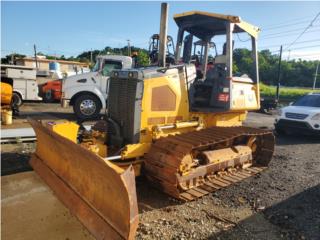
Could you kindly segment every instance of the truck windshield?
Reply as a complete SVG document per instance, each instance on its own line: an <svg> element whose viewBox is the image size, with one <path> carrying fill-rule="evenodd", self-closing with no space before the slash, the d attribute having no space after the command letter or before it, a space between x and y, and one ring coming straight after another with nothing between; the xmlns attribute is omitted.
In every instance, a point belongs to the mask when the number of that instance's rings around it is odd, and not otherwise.
<svg viewBox="0 0 320 240"><path fill-rule="evenodd" d="M315 107L320 107L320 95L307 95L305 96L304 96L296 101L293 105L294 106L298 106Z"/></svg>
<svg viewBox="0 0 320 240"><path fill-rule="evenodd" d="M100 61L101 63L100 59L97 59L97 60L92 70L92 72L97 72L98 71L100 66Z"/></svg>
<svg viewBox="0 0 320 240"><path fill-rule="evenodd" d="M102 71L102 75L106 76L110 76L110 75L113 70L120 69L122 68L122 63L118 61L110 60L105 60L104 65Z"/></svg>

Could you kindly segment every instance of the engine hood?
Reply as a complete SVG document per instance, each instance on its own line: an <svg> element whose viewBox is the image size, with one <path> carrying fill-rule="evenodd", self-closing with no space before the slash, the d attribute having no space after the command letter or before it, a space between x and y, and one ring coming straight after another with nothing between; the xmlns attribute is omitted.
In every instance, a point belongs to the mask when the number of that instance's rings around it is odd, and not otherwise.
<svg viewBox="0 0 320 240"><path fill-rule="evenodd" d="M89 73L85 73L71 76L67 78L63 81L63 85L62 88L63 90L67 88L71 87L75 85L84 84L89 85L96 84L99 80L98 75L99 77L99 73L97 72L87 72Z"/></svg>
<svg viewBox="0 0 320 240"><path fill-rule="evenodd" d="M299 113L304 114L313 114L320 113L320 108L314 107L298 106L286 106L288 107L284 107L283 110L285 112Z"/></svg>

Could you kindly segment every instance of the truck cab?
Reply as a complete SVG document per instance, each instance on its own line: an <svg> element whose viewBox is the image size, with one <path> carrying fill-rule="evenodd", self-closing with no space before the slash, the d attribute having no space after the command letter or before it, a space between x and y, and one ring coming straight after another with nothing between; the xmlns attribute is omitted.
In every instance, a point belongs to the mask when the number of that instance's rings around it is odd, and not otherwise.
<svg viewBox="0 0 320 240"><path fill-rule="evenodd" d="M104 56L98 56L96 63L91 72L69 77L63 80L62 89L62 94L61 103L63 107L72 106L75 113L78 119L83 120L96 118L99 114L102 108L106 108L106 104L108 96L109 78L112 70L132 68L132 58L126 56L106 55Z"/></svg>

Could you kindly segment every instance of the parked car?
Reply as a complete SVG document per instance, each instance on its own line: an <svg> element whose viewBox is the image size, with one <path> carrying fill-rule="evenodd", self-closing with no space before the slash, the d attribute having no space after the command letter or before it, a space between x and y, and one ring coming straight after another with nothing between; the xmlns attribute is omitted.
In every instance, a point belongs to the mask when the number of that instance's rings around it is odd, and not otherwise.
<svg viewBox="0 0 320 240"><path fill-rule="evenodd" d="M277 133L281 134L292 133L315 134L320 135L320 93L309 94L304 96L300 98L289 106L280 109L279 114L276 118L275 123L275 129Z"/></svg>
<svg viewBox="0 0 320 240"><path fill-rule="evenodd" d="M12 97L14 105L18 106L22 105L23 101L29 100L32 101L40 101L43 99L38 96L39 92L38 85L36 79L36 70L33 68L23 66L13 65L1 65L1 75L5 77L13 79L13 95Z"/></svg>
<svg viewBox="0 0 320 240"><path fill-rule="evenodd" d="M96 118L99 114L102 108L106 108L106 103L108 95L108 80L113 69L132 68L133 63L131 57L112 55L105 55L103 56L98 56L97 61L92 71L92 72L72 76L65 79L62 84L62 94L61 103L63 108L69 105L73 106L74 113L76 114L77 118L83 120Z"/></svg>

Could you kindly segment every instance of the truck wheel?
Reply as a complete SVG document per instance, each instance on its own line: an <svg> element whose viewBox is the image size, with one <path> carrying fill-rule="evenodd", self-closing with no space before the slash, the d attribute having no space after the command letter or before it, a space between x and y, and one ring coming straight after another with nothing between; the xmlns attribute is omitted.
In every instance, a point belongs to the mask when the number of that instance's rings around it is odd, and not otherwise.
<svg viewBox="0 0 320 240"><path fill-rule="evenodd" d="M77 97L73 106L73 109L78 119L92 119L97 118L99 114L102 107L99 99L93 95L87 94L85 94L78 97Z"/></svg>
<svg viewBox="0 0 320 240"><path fill-rule="evenodd" d="M21 97L18 93L14 92L13 91L12 99L12 103L13 105L18 107L22 105L23 102Z"/></svg>

